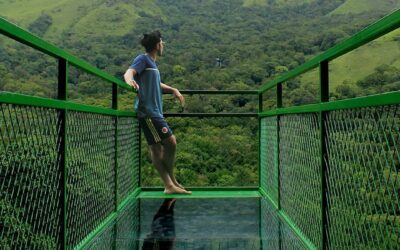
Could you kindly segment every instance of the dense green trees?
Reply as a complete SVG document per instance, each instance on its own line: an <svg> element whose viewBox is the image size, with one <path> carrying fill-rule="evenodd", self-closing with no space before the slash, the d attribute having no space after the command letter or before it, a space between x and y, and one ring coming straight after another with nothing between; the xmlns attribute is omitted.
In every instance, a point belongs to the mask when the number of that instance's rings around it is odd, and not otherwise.
<svg viewBox="0 0 400 250"><path fill-rule="evenodd" d="M57 43L61 46L120 78L135 55L141 53L142 49L138 42L142 33L155 29L161 30L167 43L165 56L158 62L164 82L180 89L256 89L265 82L303 63L310 57L336 44L383 14L378 12L336 16L328 14L344 1L315 1L299 6L279 6L269 5L244 8L241 1L216 1L182 2L168 0L156 2L163 12L140 11L138 20L130 27L126 27L126 34L122 36L108 35L95 36L90 37L85 34L64 31ZM17 44L4 43L0 50L2 61L0 65L1 78L0 87L4 90L48 97L56 97L56 61ZM108 107L111 103L110 86L70 66L68 99L78 102ZM387 65L377 68L375 72L356 83L344 82L332 90L332 98L342 98L353 97L361 93L374 93L378 90L393 90L398 88L399 76L394 66ZM253 112L257 110L257 99L246 96L204 96L187 96L186 112ZM285 85L284 105L299 105L318 101L318 84L300 79L295 79ZM30 30L40 36L46 33L52 23L51 15L43 13L28 26ZM120 108L132 110L134 96L125 92L120 97ZM197 138L186 137L180 126L175 132L180 133L184 143L190 143L183 148L194 148ZM190 133L198 134L201 130L212 132L218 128L208 122ZM274 93L268 93L264 96L265 108L274 107ZM169 111L180 111L178 104L165 100L165 109ZM255 156L243 149L239 154L248 160ZM188 165L194 165L208 157L198 159L192 156ZM255 134L243 133L244 138L255 143L254 139ZM218 166L219 170L228 169L229 161L234 161L236 156L226 161L228 165ZM188 161L186 153L178 156L178 163L183 160ZM207 151L205 145L197 145L201 151ZM235 126L227 124L224 129L228 130ZM156 177L148 183L159 183ZM235 185L236 182L232 180L224 184ZM186 126L194 126L195 122L190 122ZM233 148L236 144L226 146ZM212 184L209 180L202 182ZM112 4L118 5L121 0ZM138 6L144 3L137 1ZM252 178L255 184L257 178Z"/></svg>

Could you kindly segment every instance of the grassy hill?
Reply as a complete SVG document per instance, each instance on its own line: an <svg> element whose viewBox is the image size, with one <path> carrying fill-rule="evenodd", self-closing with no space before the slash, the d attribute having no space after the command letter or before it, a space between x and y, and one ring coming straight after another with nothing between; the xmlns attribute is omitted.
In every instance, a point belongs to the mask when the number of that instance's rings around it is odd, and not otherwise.
<svg viewBox="0 0 400 250"><path fill-rule="evenodd" d="M0 2L0 15L5 18L14 22L24 28L28 28L31 23L42 15L46 14L51 17L52 23L43 36L46 39L56 40L60 36L62 32L77 33L83 36L123 35L129 32L130 28L134 25L136 20L142 15L156 15L164 17L162 12L153 0L125 1L119 1L95 0L88 1L74 0L62 0L58 1L48 0L4 0Z"/></svg>
<svg viewBox="0 0 400 250"><path fill-rule="evenodd" d="M364 78L368 75L374 72L374 69L379 66L385 64L400 68L400 42L394 37L400 37L400 29L391 33L353 51L333 61L331 65L332 70L331 72L332 80L331 80L333 88L345 81L348 82L356 82Z"/></svg>
<svg viewBox="0 0 400 250"><path fill-rule="evenodd" d="M390 12L400 8L400 0L347 0L340 6L334 11L333 10L332 14L342 14L357 13L361 13L371 11L381 11Z"/></svg>
<svg viewBox="0 0 400 250"><path fill-rule="evenodd" d="M376 67L384 64L400 68L400 44L399 40L400 36L400 30L398 29L363 46L355 50L336 59L330 63L330 88L334 91L337 86L345 83L350 84L354 84L358 81L373 73ZM310 73L306 73L300 80L307 83L318 81L317 74Z"/></svg>
<svg viewBox="0 0 400 250"><path fill-rule="evenodd" d="M277 0L273 1L267 0L243 0L243 5L244 7L261 6L273 5L281 7L290 6L303 5L301 4L309 3L317 1L318 0L305 0L301 1L295 0Z"/></svg>

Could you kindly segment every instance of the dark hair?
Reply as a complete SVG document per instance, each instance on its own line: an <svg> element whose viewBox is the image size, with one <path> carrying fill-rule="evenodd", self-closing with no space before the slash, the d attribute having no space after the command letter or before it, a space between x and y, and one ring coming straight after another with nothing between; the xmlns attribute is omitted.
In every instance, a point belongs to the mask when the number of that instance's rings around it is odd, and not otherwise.
<svg viewBox="0 0 400 250"><path fill-rule="evenodd" d="M161 41L161 33L158 31L152 31L154 32L143 34L144 37L141 41L141 45L145 47L146 52L151 52L155 49L157 44Z"/></svg>

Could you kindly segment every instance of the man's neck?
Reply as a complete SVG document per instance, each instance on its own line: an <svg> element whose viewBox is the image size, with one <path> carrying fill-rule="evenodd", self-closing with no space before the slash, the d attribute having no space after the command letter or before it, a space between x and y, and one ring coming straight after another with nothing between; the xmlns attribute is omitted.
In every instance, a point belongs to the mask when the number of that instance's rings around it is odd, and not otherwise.
<svg viewBox="0 0 400 250"><path fill-rule="evenodd" d="M157 55L158 57L157 52L158 51L152 51L154 52L147 53L155 62L157 59Z"/></svg>

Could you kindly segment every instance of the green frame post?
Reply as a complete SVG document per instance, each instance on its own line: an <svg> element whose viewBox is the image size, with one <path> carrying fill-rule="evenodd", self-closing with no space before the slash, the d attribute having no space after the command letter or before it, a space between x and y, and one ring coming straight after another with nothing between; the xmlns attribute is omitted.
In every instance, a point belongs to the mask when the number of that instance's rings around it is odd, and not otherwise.
<svg viewBox="0 0 400 250"><path fill-rule="evenodd" d="M59 236L61 249L67 249L67 201L67 162L66 158L67 152L67 142L66 144L67 136L67 109L59 109L59 126L60 126L58 138L60 144L59 159L60 182L59 183L60 196L59 200L60 208L60 216L59 220L60 228L60 234ZM68 71L68 61L59 57L58 62L58 99L65 101L67 100L67 93Z"/></svg>
<svg viewBox="0 0 400 250"><path fill-rule="evenodd" d="M262 119L259 115L258 117L258 162L259 186L259 190L262 186L261 169L262 168L261 157L261 119ZM259 101L258 108L258 112L259 114L263 112L263 94L261 93L259 94L258 95L258 103ZM261 226L260 224L259 231L259 236L260 248L263 249L262 233ZM262 199L259 199L259 219L260 223L262 223L262 219L261 221L262 216L261 205Z"/></svg>
<svg viewBox="0 0 400 250"><path fill-rule="evenodd" d="M278 206L278 210L281 210L281 197L280 193L281 193L280 173L280 126L280 116L282 115L277 115L277 145L277 156L276 160L277 160L276 164L277 168L277 175L278 181L277 179L278 186L277 188L278 192L277 197L278 197L277 202ZM276 88L277 108L278 109L282 108L282 83L278 83Z"/></svg>
<svg viewBox="0 0 400 250"><path fill-rule="evenodd" d="M115 192L114 200L115 204L115 209L113 210L117 211L118 209L118 116L114 116L114 127L115 125L114 134L115 138L114 143L114 172L115 180L114 184ZM114 110L118 110L118 88L117 84L113 83L112 86L112 109Z"/></svg>
<svg viewBox="0 0 400 250"><path fill-rule="evenodd" d="M138 163L138 188L141 188L141 169L142 165L141 162L142 158L141 156L142 152L141 146L142 148L142 143L141 128L139 124L138 118L137 120L138 132L138 158L139 156Z"/></svg>
<svg viewBox="0 0 400 250"><path fill-rule="evenodd" d="M115 125L114 134L115 137L114 142L114 178L115 176L114 183L115 193L114 200L115 206L114 211L117 212L118 210L118 119L118 115L114 116L114 127ZM116 83L112 83L112 109L117 111L118 109L118 87ZM117 230L114 224L113 229L113 242L112 247L113 249L117 249L116 243L117 235Z"/></svg>
<svg viewBox="0 0 400 250"><path fill-rule="evenodd" d="M276 142L277 152L276 164L277 170L277 186L278 184L277 191L278 189L277 197L278 211L282 210L281 209L281 192L280 171L280 121L280 115L277 115L277 123L276 121L277 127L277 144ZM282 108L282 83L278 83L276 88L277 108ZM279 249L282 249L282 230L281 223L279 220L278 225Z"/></svg>
<svg viewBox="0 0 400 250"><path fill-rule="evenodd" d="M259 188L263 187L262 186L261 179L261 119L262 119L259 115L258 118L258 127L259 125L258 133L259 131L258 138L258 143L259 145L258 152L259 150L258 154L259 162L258 160L259 170ZM263 111L263 95L261 92L258 96L258 103L259 101L258 108L258 112L260 115Z"/></svg>
<svg viewBox="0 0 400 250"><path fill-rule="evenodd" d="M320 125L320 134L321 156L321 194L322 232L322 245L323 249L329 249L328 242L329 237L328 222L328 207L327 194L328 190L327 175L328 171L327 146L326 142L327 132L325 127L325 123L328 111L319 111ZM323 103L329 102L329 61L325 60L320 63L320 102Z"/></svg>

